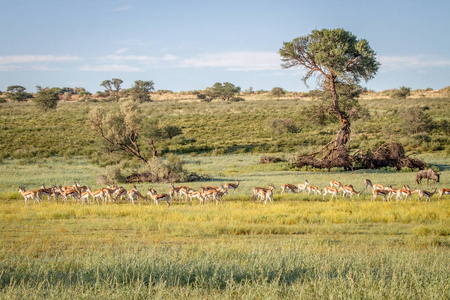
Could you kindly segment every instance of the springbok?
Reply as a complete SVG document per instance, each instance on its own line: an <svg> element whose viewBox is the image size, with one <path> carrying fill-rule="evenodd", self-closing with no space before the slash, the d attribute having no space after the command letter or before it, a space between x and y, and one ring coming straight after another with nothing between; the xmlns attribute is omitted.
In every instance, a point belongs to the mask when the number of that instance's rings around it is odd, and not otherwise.
<svg viewBox="0 0 450 300"><path fill-rule="evenodd" d="M145 202L147 199L147 197L142 195L138 190L136 186L133 186L133 189L128 191L127 194L130 201L130 203L134 204L134 200L136 197L137 203L139 202L139 198L143 199Z"/></svg>
<svg viewBox="0 0 450 300"><path fill-rule="evenodd" d="M369 179L365 179L365 191L369 185L372 189L372 191L377 190L375 189L382 190L388 189L386 187L380 184L372 184L372 183Z"/></svg>
<svg viewBox="0 0 450 300"><path fill-rule="evenodd" d="M33 204L34 204L36 200L40 205L40 201L42 200L41 197L39 190L26 191L24 186L19 186L19 191L22 195L24 197L25 203L26 204L28 204L28 200L31 199L33 199Z"/></svg>
<svg viewBox="0 0 450 300"><path fill-rule="evenodd" d="M426 196L425 197L427 198L427 202L432 200L430 198L437 192L436 188L431 192L420 189L416 190L418 192L419 196L418 201L420 201L422 197Z"/></svg>
<svg viewBox="0 0 450 300"><path fill-rule="evenodd" d="M309 184L308 180L305 180L305 183L299 183L298 186L298 191L299 193L305 191L303 190L307 190L306 189Z"/></svg>
<svg viewBox="0 0 450 300"><path fill-rule="evenodd" d="M345 186L340 188L343 192L343 196L344 198L346 194L349 194L351 199L353 196L353 194L355 194L359 197L361 193L362 192L359 192L355 191L352 185L348 185L350 186Z"/></svg>
<svg viewBox="0 0 450 300"><path fill-rule="evenodd" d="M386 201L386 196L390 194L391 192L387 190L381 189L374 189L373 192L373 196L371 200L371 201L375 201L378 196L381 195L383 197L383 201Z"/></svg>
<svg viewBox="0 0 450 300"><path fill-rule="evenodd" d="M324 190L323 195L322 193L323 197L323 201L325 201L325 198L326 194L330 194L332 195L330 201L335 197L337 201L337 199L338 189L333 187L325 187Z"/></svg>
<svg viewBox="0 0 450 300"><path fill-rule="evenodd" d="M308 185L308 194L310 194L311 190L314 194L315 197L317 193L320 194L321 194L321 190L316 186L312 185Z"/></svg>
<svg viewBox="0 0 450 300"><path fill-rule="evenodd" d="M155 189L151 188L149 188L147 194L148 195L150 196L157 206L158 206L160 201L165 201L168 207L170 207L169 199L171 202L171 197L167 194L157 194L157 192Z"/></svg>
<svg viewBox="0 0 450 300"><path fill-rule="evenodd" d="M440 200L444 194L447 195L449 195L450 193L450 189L446 188L443 188L439 190L439 195L438 200Z"/></svg>
<svg viewBox="0 0 450 300"><path fill-rule="evenodd" d="M229 189L233 189L233 193L235 193L235 190L239 187L240 181L237 181L236 184L232 183L227 183L224 185L224 189L228 190Z"/></svg>
<svg viewBox="0 0 450 300"><path fill-rule="evenodd" d="M281 194L283 194L283 192L295 193L297 189L297 186L296 186L292 184L282 184L281 187Z"/></svg>

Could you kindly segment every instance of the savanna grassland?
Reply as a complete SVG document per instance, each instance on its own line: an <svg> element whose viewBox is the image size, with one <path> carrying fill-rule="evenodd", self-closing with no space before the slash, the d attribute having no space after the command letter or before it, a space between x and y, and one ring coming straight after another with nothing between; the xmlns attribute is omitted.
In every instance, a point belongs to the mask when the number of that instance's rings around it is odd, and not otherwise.
<svg viewBox="0 0 450 300"><path fill-rule="evenodd" d="M19 184L31 189L44 184L71 185L75 181L98 189L98 177L109 164L119 164L125 173L138 166L137 162L123 157L104 160L97 155L101 142L90 129L88 118L90 110L95 106L110 107L118 104L104 103L60 103L55 113L42 114L31 104L0 104L0 138L6 142L1 144L0 185L0 298L5 299L130 299L184 299L189 298L216 299L448 299L450 295L450 195L438 200L435 194L429 203L413 195L411 201L372 202L370 190L365 188L363 179L368 178L373 182L399 187L404 184L414 187L415 172L408 170L397 172L391 169L323 172L290 170L288 160L295 154L313 150L333 138L338 127L334 124L316 125L306 114L311 100L298 98L277 100L256 99L235 103L183 101L157 101L140 105L150 119L158 119L160 126L175 124L182 128L182 135L157 143L163 153L177 153L184 161L186 170L208 176L208 181L183 183L195 189L205 185L216 185L240 180L239 189L225 196L219 205L175 202L169 207L142 201L138 204L123 203L100 205L83 205L76 203L46 202L26 205L17 190ZM387 140L402 141L409 155L422 159L441 171L441 181L435 188L449 187L450 170L449 143L444 121L449 121L449 97L422 97L402 99L370 98L359 100L368 109L370 117L352 122L352 148L370 148ZM280 184L307 181L322 188L334 178L364 193L359 197L322 201L321 195L295 194L280 194ZM404 108L422 106L435 125L426 133L406 134L401 112ZM252 187L275 185L274 203L252 202ZM296 133L282 131L272 126L273 120L291 119L298 129ZM144 193L151 186L161 192L168 192L169 184L137 184L137 188ZM260 155L280 156L286 160L273 164L258 164Z"/></svg>

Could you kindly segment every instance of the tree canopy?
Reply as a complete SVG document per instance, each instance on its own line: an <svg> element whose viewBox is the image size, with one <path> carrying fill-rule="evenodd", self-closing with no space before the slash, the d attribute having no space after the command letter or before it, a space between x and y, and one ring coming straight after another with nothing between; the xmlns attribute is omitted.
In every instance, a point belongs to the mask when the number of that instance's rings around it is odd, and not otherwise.
<svg viewBox="0 0 450 300"><path fill-rule="evenodd" d="M149 93L153 91L154 91L154 85L153 81L149 81L135 80L134 85L130 90L132 97L136 100L141 103L148 101L150 101L150 97Z"/></svg>
<svg viewBox="0 0 450 300"><path fill-rule="evenodd" d="M104 80L101 84L101 86L105 87L105 92L113 96L113 99L117 102L119 101L120 97L120 89L121 85L123 82L122 80L117 78L113 78L112 80Z"/></svg>
<svg viewBox="0 0 450 300"><path fill-rule="evenodd" d="M42 110L46 111L51 109L55 109L59 100L59 92L62 90L58 88L48 88L48 87L44 89L42 87L38 86L36 87L38 91L34 99L34 101Z"/></svg>
<svg viewBox="0 0 450 300"><path fill-rule="evenodd" d="M376 59L376 54L371 48L366 39L359 39L349 31L339 28L337 29L330 29L314 30L308 35L296 38L290 42L284 42L282 47L279 51L283 63L282 68L299 67L305 69L306 73L303 77L303 81L307 86L307 80L314 75L323 89L331 92L333 101L332 109L338 116L341 123L341 128L336 139L336 146L345 147L350 135L350 121L348 115L340 105L337 90L337 84L356 84L363 80L367 81L374 77L379 68L380 64Z"/></svg>

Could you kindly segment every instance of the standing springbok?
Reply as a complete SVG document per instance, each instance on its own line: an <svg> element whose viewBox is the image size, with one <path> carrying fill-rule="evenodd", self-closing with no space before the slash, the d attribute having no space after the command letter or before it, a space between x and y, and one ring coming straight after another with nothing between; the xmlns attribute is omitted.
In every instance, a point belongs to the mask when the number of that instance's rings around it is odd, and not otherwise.
<svg viewBox="0 0 450 300"><path fill-rule="evenodd" d="M337 199L338 189L333 187L325 187L324 190L323 195L322 193L323 197L323 201L325 201L325 198L326 194L330 194L332 195L330 201L335 197L337 201Z"/></svg>
<svg viewBox="0 0 450 300"><path fill-rule="evenodd" d="M39 190L26 191L24 186L19 186L19 191L22 195L24 197L25 203L26 204L28 204L28 200L31 199L33 199L33 204L37 201L39 205L41 200L42 200L41 197Z"/></svg>
<svg viewBox="0 0 450 300"><path fill-rule="evenodd" d="M427 198L427 202L431 201L430 197L431 198L437 191L436 188L431 192L420 189L416 190L418 192L419 196L418 201L420 201L422 197L426 196L425 197Z"/></svg>
<svg viewBox="0 0 450 300"><path fill-rule="evenodd" d="M137 203L139 202L139 198L143 199L145 202L147 199L147 197L142 195L138 190L136 186L133 186L133 189L128 191L127 194L130 201L130 203L134 204L134 200L136 197L136 201Z"/></svg>
<svg viewBox="0 0 450 300"><path fill-rule="evenodd" d="M229 189L233 189L233 193L235 193L235 190L239 187L240 181L237 181L236 184L232 183L227 183L224 185L224 189L228 190Z"/></svg>
<svg viewBox="0 0 450 300"><path fill-rule="evenodd" d="M298 186L298 191L299 193L305 191L303 190L307 190L306 189L309 184L308 180L305 180L305 183L299 183Z"/></svg>
<svg viewBox="0 0 450 300"><path fill-rule="evenodd" d="M151 188L149 188L147 194L148 195L150 196L157 206L158 206L160 201L165 201L168 207L170 207L169 199L171 202L171 197L167 194L157 194L157 192L155 189Z"/></svg>
<svg viewBox="0 0 450 300"><path fill-rule="evenodd" d="M380 184L372 184L372 183L369 179L365 179L365 191L369 185L372 189L373 192L375 189L382 190L388 189L386 187Z"/></svg>

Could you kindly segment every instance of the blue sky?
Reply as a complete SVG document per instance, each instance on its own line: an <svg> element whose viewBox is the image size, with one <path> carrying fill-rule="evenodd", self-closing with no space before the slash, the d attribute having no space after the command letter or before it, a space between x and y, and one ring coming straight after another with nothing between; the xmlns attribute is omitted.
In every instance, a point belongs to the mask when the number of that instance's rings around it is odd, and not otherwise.
<svg viewBox="0 0 450 300"><path fill-rule="evenodd" d="M80 0L76 1L56 0L2 0L0 7L0 90L4 92L9 85L21 85L34 93L36 85L54 87L84 87L92 93L104 89L100 85L103 80L117 78L124 80L123 88L130 88L136 80L154 80L155 88L176 91L200 90L219 82L230 82L244 90L248 88L270 90L274 87L281 87L289 91L306 91L316 88L314 78L308 82L309 88L301 81L303 71L299 69L282 70L278 51L286 41L309 34L313 29L332 28L343 28L361 39L366 39L377 54L377 59L382 64L377 76L362 86L378 91L405 86L414 89L434 88L439 89L450 85L450 1L446 0L387 0L369 1L317 0L311 1L271 0L210 1L202 0L148 0Z"/></svg>

